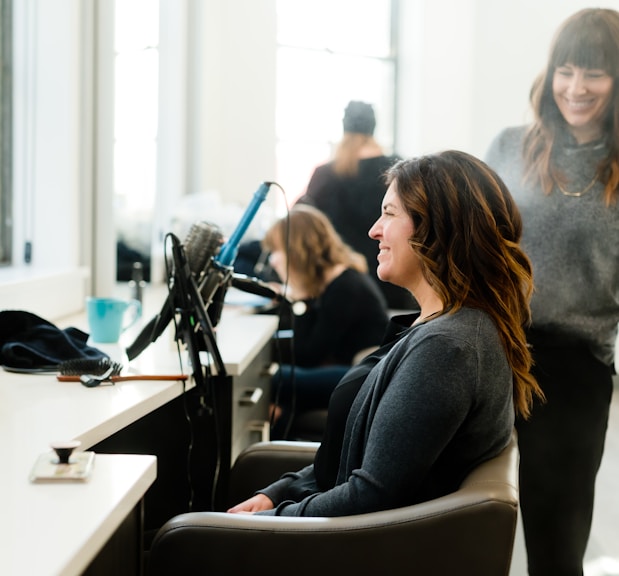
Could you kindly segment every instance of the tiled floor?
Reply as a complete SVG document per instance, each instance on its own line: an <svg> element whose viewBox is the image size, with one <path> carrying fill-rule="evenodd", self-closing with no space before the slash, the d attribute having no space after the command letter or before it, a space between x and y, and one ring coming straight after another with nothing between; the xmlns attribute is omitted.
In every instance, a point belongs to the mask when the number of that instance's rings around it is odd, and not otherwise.
<svg viewBox="0 0 619 576"><path fill-rule="evenodd" d="M619 576L619 378L616 378L612 405L603 461L597 480L596 497L592 531L585 559L585 576ZM519 524L510 576L527 576L525 550L521 527Z"/></svg>

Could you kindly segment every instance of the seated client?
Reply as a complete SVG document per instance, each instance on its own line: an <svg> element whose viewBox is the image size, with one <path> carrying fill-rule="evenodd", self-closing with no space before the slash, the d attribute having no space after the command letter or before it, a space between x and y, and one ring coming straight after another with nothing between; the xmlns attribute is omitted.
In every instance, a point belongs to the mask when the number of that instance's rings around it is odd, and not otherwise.
<svg viewBox="0 0 619 576"><path fill-rule="evenodd" d="M500 452L510 442L516 413L527 418L533 397L542 393L530 372L531 359L523 328L529 321L529 301L532 290L531 264L519 245L522 229L521 215L504 183L486 164L464 152L450 151L397 163L387 174L389 186L382 202L382 213L368 233L379 245L378 277L411 290L422 311L396 318L400 322L388 329L383 345L347 372L331 396L326 433L312 465L284 476L249 499L231 508L228 512L294 516L339 516L372 512L410 505L455 491L470 470Z"/></svg>

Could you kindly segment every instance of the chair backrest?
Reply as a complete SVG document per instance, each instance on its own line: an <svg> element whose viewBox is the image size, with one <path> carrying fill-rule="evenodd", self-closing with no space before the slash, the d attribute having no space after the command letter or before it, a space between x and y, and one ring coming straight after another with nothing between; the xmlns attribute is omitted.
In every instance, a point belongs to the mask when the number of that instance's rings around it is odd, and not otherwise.
<svg viewBox="0 0 619 576"><path fill-rule="evenodd" d="M515 436L502 453L473 470L456 492L428 502L398 509L338 518L291 518L213 513L189 513L172 518L157 534L150 551L149 576L159 576L165 574L208 575L267 573L274 576L289 574L297 576L323 574L389 575L420 574L470 576L505 576L509 574L518 512L518 450Z"/></svg>

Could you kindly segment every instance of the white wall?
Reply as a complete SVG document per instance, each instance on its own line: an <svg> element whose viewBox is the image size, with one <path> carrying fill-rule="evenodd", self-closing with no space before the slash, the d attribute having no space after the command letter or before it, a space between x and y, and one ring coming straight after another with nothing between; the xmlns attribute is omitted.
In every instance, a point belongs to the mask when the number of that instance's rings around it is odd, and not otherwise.
<svg viewBox="0 0 619 576"><path fill-rule="evenodd" d="M412 156L445 148L468 148L472 124L470 80L473 67L473 36L476 2L472 0L434 0L425 2L417 0L402 0L401 5L401 16L399 20L399 34L401 43L400 64L398 71L398 120L396 126L397 152L404 156Z"/></svg>
<svg viewBox="0 0 619 576"><path fill-rule="evenodd" d="M54 0L50 2L23 0L14 3L15 42L14 93L14 256L15 268L0 272L1 306L23 308L25 296L30 295L31 305L29 309L56 315L72 312L84 291L83 274L73 275L80 263L80 197L83 192L80 188L81 53L80 34L80 0ZM28 266L23 264L25 241L32 241L32 263ZM54 278L68 278L77 284L59 292Z"/></svg>
<svg viewBox="0 0 619 576"><path fill-rule="evenodd" d="M275 179L275 57L276 43L275 0L206 0L200 3L195 17L202 27L197 36L196 52L202 57L195 63L196 85L195 126L201 130L195 135L194 173L190 191L219 190L227 198L248 202L254 192L262 181Z"/></svg>
<svg viewBox="0 0 619 576"><path fill-rule="evenodd" d="M14 175L16 228L19 232L14 247L14 259L19 262L23 257L24 242L30 240L33 244L33 266L44 267L53 261L56 266L67 267L76 264L79 252L79 227L74 224L78 221L79 195L78 163L79 153L80 87L79 0L56 0L52 3L41 2L36 6L32 1L14 2L15 19L20 30L31 39L24 43L24 37L16 34L14 77L15 87L14 109L15 155ZM25 211L25 201L37 208L33 211ZM61 36L53 31L58 27L65 31ZM51 53L55 56L53 60L46 59Z"/></svg>

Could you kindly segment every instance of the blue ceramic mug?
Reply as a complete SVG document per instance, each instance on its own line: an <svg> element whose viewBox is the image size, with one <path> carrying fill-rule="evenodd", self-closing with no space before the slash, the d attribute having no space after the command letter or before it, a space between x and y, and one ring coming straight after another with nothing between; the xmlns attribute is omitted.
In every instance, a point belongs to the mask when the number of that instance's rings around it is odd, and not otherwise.
<svg viewBox="0 0 619 576"><path fill-rule="evenodd" d="M86 300L87 313L91 340L96 343L117 343L122 333L135 323L141 315L141 303L137 300L126 300L115 298L110 298L88 297Z"/></svg>

